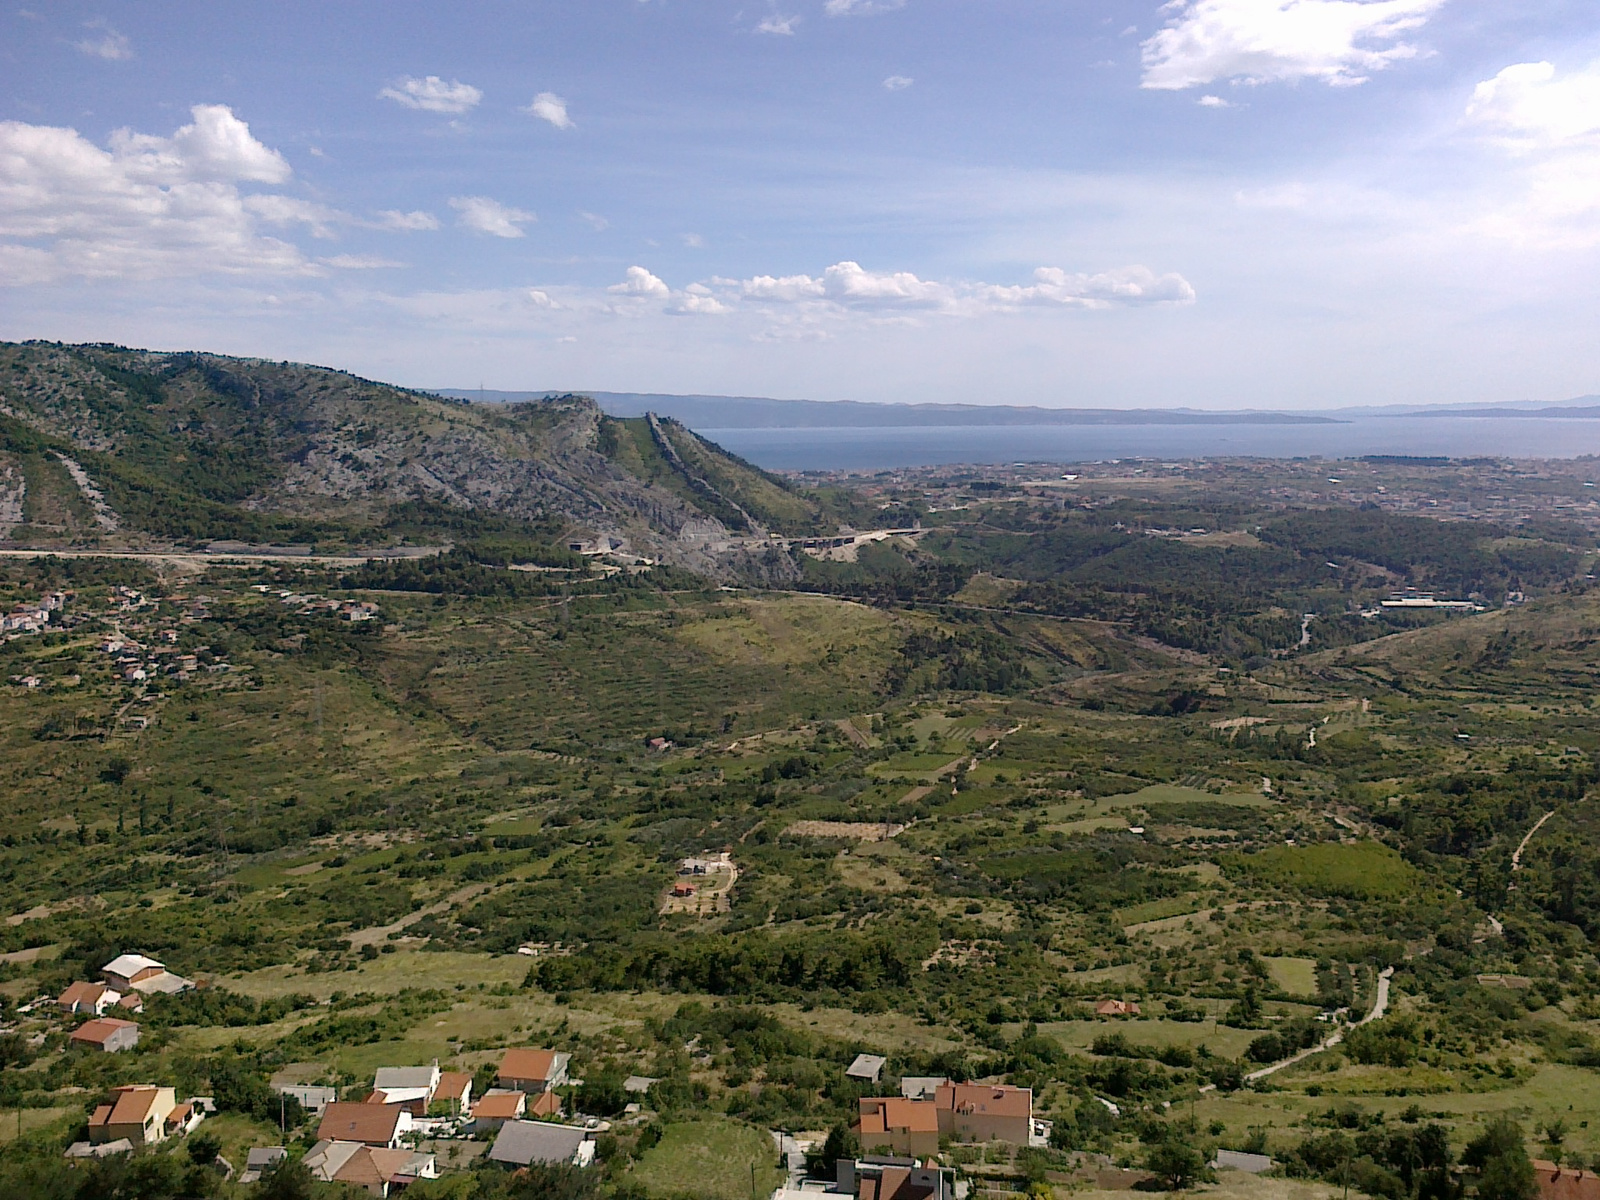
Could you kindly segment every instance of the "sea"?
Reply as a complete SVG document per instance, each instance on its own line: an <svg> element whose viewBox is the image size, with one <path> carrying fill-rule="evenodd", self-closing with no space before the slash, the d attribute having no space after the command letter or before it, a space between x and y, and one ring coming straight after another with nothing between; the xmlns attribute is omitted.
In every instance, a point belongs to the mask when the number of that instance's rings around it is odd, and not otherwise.
<svg viewBox="0 0 1600 1200"><path fill-rule="evenodd" d="M784 471L869 471L958 464L1075 463L1128 459L1180 460L1226 457L1292 458L1299 457L1348 458L1371 454L1451 457L1567 458L1600 454L1600 419L1452 416L1371 416L1330 423L1240 425L1236 424L1051 425L776 428L702 428L695 432L763 468Z"/></svg>

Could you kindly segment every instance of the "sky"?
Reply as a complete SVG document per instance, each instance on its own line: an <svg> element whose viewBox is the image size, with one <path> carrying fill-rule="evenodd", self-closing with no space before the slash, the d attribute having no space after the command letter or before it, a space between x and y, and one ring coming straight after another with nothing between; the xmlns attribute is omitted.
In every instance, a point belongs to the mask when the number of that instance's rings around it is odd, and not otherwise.
<svg viewBox="0 0 1600 1200"><path fill-rule="evenodd" d="M668 0L123 3L32 2L0 9L0 338L107 342L319 363L410 386L675 392L875 401L1299 409L1361 404L1563 399L1600 390L1600 7L1591 0Z"/></svg>

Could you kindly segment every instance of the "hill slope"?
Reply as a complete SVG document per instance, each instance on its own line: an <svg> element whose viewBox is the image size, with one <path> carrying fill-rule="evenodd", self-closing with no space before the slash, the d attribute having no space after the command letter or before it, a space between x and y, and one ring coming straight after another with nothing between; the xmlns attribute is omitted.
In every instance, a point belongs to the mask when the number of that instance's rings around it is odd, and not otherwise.
<svg viewBox="0 0 1600 1200"><path fill-rule="evenodd" d="M729 534L817 528L820 508L781 481L726 453L673 421L616 421L586 397L566 396L513 407L475 404L373 382L326 368L190 353L160 353L111 347L30 343L0 345L0 536L37 545L191 543L220 539L377 544L521 523L554 540L609 535L641 554L705 570L716 569L708 547Z"/></svg>

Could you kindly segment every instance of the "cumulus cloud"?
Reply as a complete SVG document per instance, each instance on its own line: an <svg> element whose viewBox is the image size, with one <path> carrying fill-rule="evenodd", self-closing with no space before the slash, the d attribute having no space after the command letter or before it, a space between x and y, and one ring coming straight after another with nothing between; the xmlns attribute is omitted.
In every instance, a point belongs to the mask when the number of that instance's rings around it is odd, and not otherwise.
<svg viewBox="0 0 1600 1200"><path fill-rule="evenodd" d="M1373 72L1417 54L1416 47L1397 39L1423 25L1445 0L1175 0L1165 8L1175 10L1167 25L1142 44L1143 88L1180 90L1225 79L1254 84L1312 78L1334 85L1359 85Z"/></svg>
<svg viewBox="0 0 1600 1200"><path fill-rule="evenodd" d="M1196 299L1196 292L1186 279L1175 273L1158 275L1144 266L1134 265L1095 274L1069 273L1059 268L1041 267L1034 271L1035 284L1007 287L986 286L979 290L980 296L995 305L1005 307L1032 305L1103 308L1120 305L1189 304Z"/></svg>
<svg viewBox="0 0 1600 1200"><path fill-rule="evenodd" d="M629 266L622 282L611 286L608 290L614 294L639 297L658 297L665 298L671 294L671 290L665 282L642 266Z"/></svg>
<svg viewBox="0 0 1600 1200"><path fill-rule="evenodd" d="M566 100L551 92L542 92L522 111L548 122L559 129L570 129L575 126L568 113Z"/></svg>
<svg viewBox="0 0 1600 1200"><path fill-rule="evenodd" d="M1196 103L1202 107L1219 108L1229 108L1234 107L1230 102L1218 96L1210 94L1200 96Z"/></svg>
<svg viewBox="0 0 1600 1200"><path fill-rule="evenodd" d="M396 210L384 210L377 214L377 228L398 232L434 231L440 227L438 219L431 213L419 210L407 212Z"/></svg>
<svg viewBox="0 0 1600 1200"><path fill-rule="evenodd" d="M379 98L389 99L411 109L444 114L461 114L469 111L481 102L483 94L480 89L457 80L445 81L440 76L430 75L422 78L403 77L394 84L383 88L378 94Z"/></svg>
<svg viewBox="0 0 1600 1200"><path fill-rule="evenodd" d="M521 225L538 220L536 214L505 205L486 196L458 196L449 198L449 205L458 212L457 225L478 233L509 239L526 236Z"/></svg>
<svg viewBox="0 0 1600 1200"><path fill-rule="evenodd" d="M112 27L104 19L96 19L85 23L85 28L94 32L89 36L72 44L82 53L107 60L126 60L133 56L130 40Z"/></svg>
<svg viewBox="0 0 1600 1200"><path fill-rule="evenodd" d="M882 86L888 91L899 91L904 90L912 86L914 82L912 78L900 75L892 75L884 79Z"/></svg>
<svg viewBox="0 0 1600 1200"><path fill-rule="evenodd" d="M674 315L722 315L733 311L731 307L720 300L704 285L694 284L680 292L673 293L665 309L667 313Z"/></svg>
<svg viewBox="0 0 1600 1200"><path fill-rule="evenodd" d="M13 283L38 282L69 276L152 278L213 272L302 272L314 269L293 245L259 233L259 222L326 224L332 210L303 208L289 197L244 194L241 184L284 184L292 172L282 156L253 137L247 124L225 106L199 105L191 110L192 121L166 138L119 129L104 150L69 128L0 121L0 272L0 279Z"/></svg>
<svg viewBox="0 0 1600 1200"><path fill-rule="evenodd" d="M1052 267L1037 268L1032 285L1010 286L979 283L954 284L922 279L910 272L872 272L851 260L828 267L821 275L755 276L739 284L740 298L758 304L807 305L839 311L931 311L960 314L1034 306L1101 308L1119 305L1186 304L1196 299L1193 287L1179 274L1158 275L1144 266L1134 265L1095 274L1071 273Z"/></svg>
<svg viewBox="0 0 1600 1200"><path fill-rule="evenodd" d="M781 16L775 13L761 20L754 29L757 33L781 36L794 36L800 19L798 16Z"/></svg>
<svg viewBox="0 0 1600 1200"><path fill-rule="evenodd" d="M1545 61L1509 65L1491 79L1478 83L1465 113L1469 119L1518 142L1550 145L1600 133L1600 63L1559 78L1556 66Z"/></svg>

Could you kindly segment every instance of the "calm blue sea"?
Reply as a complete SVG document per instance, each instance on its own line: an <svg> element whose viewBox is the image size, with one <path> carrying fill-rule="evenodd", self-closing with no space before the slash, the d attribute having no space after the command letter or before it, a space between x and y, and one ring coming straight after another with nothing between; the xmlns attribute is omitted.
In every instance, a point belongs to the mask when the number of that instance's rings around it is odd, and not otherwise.
<svg viewBox="0 0 1600 1200"><path fill-rule="evenodd" d="M702 429L697 432L759 466L780 470L867 470L966 463L1079 462L1124 458L1285 457L1318 455L1333 458L1372 454L1562 458L1600 454L1600 420L1448 417L1358 418L1347 423L1294 425L960 426L884 428Z"/></svg>

